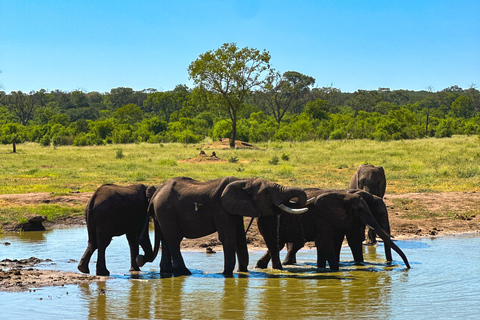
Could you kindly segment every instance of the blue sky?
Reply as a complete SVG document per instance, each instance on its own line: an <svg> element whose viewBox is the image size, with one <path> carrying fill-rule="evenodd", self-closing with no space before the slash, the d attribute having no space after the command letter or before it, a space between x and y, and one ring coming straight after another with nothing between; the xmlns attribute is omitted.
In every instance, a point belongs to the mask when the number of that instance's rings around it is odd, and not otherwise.
<svg viewBox="0 0 480 320"><path fill-rule="evenodd" d="M374 90L384 86L393 89L423 90L430 86L437 91L455 84L467 89L472 83L480 85L480 0L333 1L239 1L180 1L161 0L153 1L107 1L99 0L51 1L1 0L0 8L0 83L6 92L21 90L27 92L40 89L70 91L77 90L107 92L116 87L130 87L136 90L151 88L164 91L172 90L178 83L193 87L187 71L188 65L204 52L217 49L224 43L235 42L238 46L270 51L271 65L280 72L297 71L315 78L317 87L333 85L345 92L353 92L359 89Z"/></svg>

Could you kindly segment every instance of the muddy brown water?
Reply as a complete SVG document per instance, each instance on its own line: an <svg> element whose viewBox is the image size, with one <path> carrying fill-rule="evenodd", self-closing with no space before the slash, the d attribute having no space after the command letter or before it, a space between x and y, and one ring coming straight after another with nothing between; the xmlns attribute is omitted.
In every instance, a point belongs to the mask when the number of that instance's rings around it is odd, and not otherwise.
<svg viewBox="0 0 480 320"><path fill-rule="evenodd" d="M237 273L231 278L225 278L220 273L223 267L223 253L184 252L184 258L193 275L178 277L161 277L158 272L159 257L154 263L146 264L140 273L129 273L128 248L125 237L114 238L107 250L107 265L113 277L105 282L59 287L47 287L20 293L0 292L0 318L49 319L53 317L69 319L285 319L312 319L326 317L330 319L360 318L377 319L475 319L479 318L480 288L480 236L476 234L401 241L395 241L408 257L412 268L407 270L399 256L394 253L394 265L387 265L384 260L383 247L364 247L366 264L360 266L354 265L348 248L342 249L340 272L334 272L315 268L316 255L314 250L302 250L297 257L298 264L281 271L254 269L255 261L264 253L260 251L250 252L250 273ZM50 231L0 235L0 259L24 259L32 256L53 261L40 264L38 268L74 271L86 245L86 228L69 228ZM95 271L95 264L91 262L90 269ZM9 241L8 247L2 244Z"/></svg>

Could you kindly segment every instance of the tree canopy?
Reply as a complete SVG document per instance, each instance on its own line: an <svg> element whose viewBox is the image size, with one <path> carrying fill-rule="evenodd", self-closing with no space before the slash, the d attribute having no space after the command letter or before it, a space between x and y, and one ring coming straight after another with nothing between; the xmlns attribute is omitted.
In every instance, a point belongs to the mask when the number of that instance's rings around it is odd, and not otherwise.
<svg viewBox="0 0 480 320"><path fill-rule="evenodd" d="M230 146L235 148L235 144L237 129L237 114L243 106L245 98L256 88L260 86L264 81L264 75L269 68L270 54L265 50L262 52L257 49L245 47L240 49L235 43L225 43L218 49L214 51L208 51L191 63L188 69L190 77L197 86L211 93L209 96L219 106L225 108L232 123L232 129L230 139Z"/></svg>

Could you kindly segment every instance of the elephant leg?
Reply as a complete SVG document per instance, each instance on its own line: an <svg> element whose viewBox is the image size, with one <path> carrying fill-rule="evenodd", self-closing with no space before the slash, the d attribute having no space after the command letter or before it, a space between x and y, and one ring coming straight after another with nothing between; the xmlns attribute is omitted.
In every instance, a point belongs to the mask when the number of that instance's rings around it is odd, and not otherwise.
<svg viewBox="0 0 480 320"><path fill-rule="evenodd" d="M331 270L339 271L339 256L336 251L335 238L333 234L321 232L322 233L317 233L315 240L315 244L317 249L317 268L326 268L326 262L328 261L329 266Z"/></svg>
<svg viewBox="0 0 480 320"><path fill-rule="evenodd" d="M113 237L109 236L103 236L99 234L97 234L98 251L96 269L96 275L106 276L110 275L110 273L107 268L106 265L106 259L105 257L106 249L110 243Z"/></svg>
<svg viewBox="0 0 480 320"><path fill-rule="evenodd" d="M232 276L236 261L235 262L236 243L235 228L234 226L228 230L218 230L219 239L222 244L224 253L224 269L223 274L226 276Z"/></svg>
<svg viewBox="0 0 480 320"><path fill-rule="evenodd" d="M173 273L173 269L171 253L170 252L169 247L165 240L162 240L161 248L162 252L161 254L160 269L160 273Z"/></svg>
<svg viewBox="0 0 480 320"><path fill-rule="evenodd" d="M248 272L249 256L246 239L245 231L243 223L243 217L240 216L238 220L240 220L236 224L236 252L239 264L238 269L239 272Z"/></svg>
<svg viewBox="0 0 480 320"><path fill-rule="evenodd" d="M363 255L363 248L362 243L364 239L364 235L363 237L360 232L352 232L354 233L349 233L347 234L347 238L348 244L351 250L355 263L363 263L364 260ZM363 235L364 233L364 227L362 231Z"/></svg>
<svg viewBox="0 0 480 320"><path fill-rule="evenodd" d="M264 269L267 268L268 264L270 261L270 253L268 249L267 252L258 260L256 264L256 268Z"/></svg>
<svg viewBox="0 0 480 320"><path fill-rule="evenodd" d="M376 238L376 233L373 231L369 229L368 231L368 235L366 243L366 245L375 245L377 243Z"/></svg>
<svg viewBox="0 0 480 320"><path fill-rule="evenodd" d="M170 252L172 263L172 267L173 273L175 276L186 275L191 275L191 273L186 266L183 257L181 253L180 247L181 239L176 240L172 239L172 240L167 239L166 241L168 246L168 249Z"/></svg>
<svg viewBox="0 0 480 320"><path fill-rule="evenodd" d="M88 265L90 261L91 257L97 248L97 247L96 243L91 243L89 242L85 251L77 267L79 271L83 272L84 273L90 273L89 267Z"/></svg>
<svg viewBox="0 0 480 320"><path fill-rule="evenodd" d="M128 243L129 243L130 251L131 266L129 271L140 271L140 269L136 261L136 257L138 256L139 252L139 247L135 233L127 233L126 235Z"/></svg>
<svg viewBox="0 0 480 320"><path fill-rule="evenodd" d="M344 232L340 231L337 231L333 236L333 242L334 250L337 260L340 261L341 249L342 249L343 243L345 236Z"/></svg>
<svg viewBox="0 0 480 320"><path fill-rule="evenodd" d="M283 265L292 265L296 263L296 253L304 246L305 242L301 241L295 241L297 242L287 243L287 253L285 258L283 262Z"/></svg>
<svg viewBox="0 0 480 320"><path fill-rule="evenodd" d="M152 245L150 241L150 239L148 235L144 235L143 237L139 239L139 243L142 248L144 252L144 255L138 255L136 259L136 262L139 267L141 267L147 262L153 262L153 254Z"/></svg>

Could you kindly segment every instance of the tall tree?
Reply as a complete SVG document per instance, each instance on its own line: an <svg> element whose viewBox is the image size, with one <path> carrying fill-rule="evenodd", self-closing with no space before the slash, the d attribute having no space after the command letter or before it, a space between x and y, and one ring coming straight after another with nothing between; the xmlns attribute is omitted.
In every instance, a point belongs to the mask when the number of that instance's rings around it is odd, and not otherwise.
<svg viewBox="0 0 480 320"><path fill-rule="evenodd" d="M235 148L237 116L237 112L243 107L245 98L256 88L260 86L264 81L264 73L270 69L270 54L265 50L262 52L257 49L245 47L240 49L235 43L225 43L218 49L214 51L208 51L190 64L188 69L190 77L196 85L212 93L209 99L215 99L221 107L225 108L228 115L232 123L232 131L230 139L230 147Z"/></svg>
<svg viewBox="0 0 480 320"><path fill-rule="evenodd" d="M18 118L19 122L23 125L27 125L28 121L32 120L34 118L35 110L38 106L34 104L33 93L31 91L30 95L26 94L21 91L13 91L11 94L9 103L7 106L10 112L11 112Z"/></svg>
<svg viewBox="0 0 480 320"><path fill-rule="evenodd" d="M307 76L295 71L287 71L281 77L280 73L272 71L271 74L267 77L262 89L257 92L257 96L260 97L260 102L274 117L279 125L286 112L294 108L295 105L302 104L301 102L306 95L310 91L310 87L315 83L315 79L313 77Z"/></svg>
<svg viewBox="0 0 480 320"><path fill-rule="evenodd" d="M477 87L476 84L471 84L471 86L466 91L472 102L472 104L474 111L475 114L479 114L480 112L480 92Z"/></svg>

